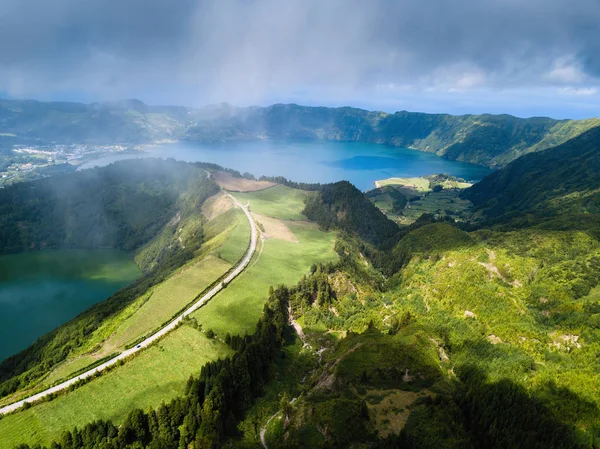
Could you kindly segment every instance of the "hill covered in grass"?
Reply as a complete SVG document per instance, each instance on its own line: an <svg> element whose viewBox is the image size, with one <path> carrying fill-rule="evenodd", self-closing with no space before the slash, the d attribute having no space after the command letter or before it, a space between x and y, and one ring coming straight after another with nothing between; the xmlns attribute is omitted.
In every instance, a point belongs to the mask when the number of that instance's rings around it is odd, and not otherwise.
<svg viewBox="0 0 600 449"><path fill-rule="evenodd" d="M12 144L41 143L137 144L166 139L187 139L205 141L239 140L260 138L370 142L427 151L449 159L496 167L502 166L524 154L543 150L561 144L595 126L600 125L600 119L578 120L558 120L537 117L524 119L506 115L465 115L431 114L402 111L393 114L347 107L339 108L311 107L292 104L276 104L271 106L239 108L224 104L197 109L172 106L149 106L138 100L91 104L71 103L45 103L33 101L0 100L0 122L4 135L0 145L10 148Z"/></svg>

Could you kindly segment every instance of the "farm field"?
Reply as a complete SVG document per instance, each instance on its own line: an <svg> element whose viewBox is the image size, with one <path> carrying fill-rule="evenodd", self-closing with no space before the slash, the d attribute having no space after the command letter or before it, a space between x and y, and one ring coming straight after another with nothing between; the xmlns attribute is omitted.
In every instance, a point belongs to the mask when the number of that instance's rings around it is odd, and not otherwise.
<svg viewBox="0 0 600 449"><path fill-rule="evenodd" d="M197 330L185 325L179 328L154 345L123 365L77 389L48 402L40 404L15 414L3 417L0 421L0 449L9 449L18 443L27 443L31 445L38 443L48 444L54 438L59 437L62 430L82 425L95 419L109 419L118 424L123 420L129 411L135 407L143 409L155 407L183 393L187 379L191 374L199 372L202 365L211 360L228 356L232 352L228 347L216 340L210 340Z"/></svg>
<svg viewBox="0 0 600 449"><path fill-rule="evenodd" d="M238 209L235 209L227 214L227 219L233 212L234 222L234 227L227 232L225 240L215 252L218 257L232 265L236 264L244 254L248 248L250 241L250 224L242 211Z"/></svg>
<svg viewBox="0 0 600 449"><path fill-rule="evenodd" d="M259 181L242 178L235 178L230 173L222 171L217 171L213 173L213 178L218 185L227 190L234 192L256 191L268 188L274 186L275 183L267 181Z"/></svg>
<svg viewBox="0 0 600 449"><path fill-rule="evenodd" d="M305 198L311 193L281 185L277 185L267 189L254 192L235 193L236 198L243 204L249 203L251 212L285 220L307 220L301 213L304 208Z"/></svg>
<svg viewBox="0 0 600 449"><path fill-rule="evenodd" d="M279 185L262 191L234 194L242 204L248 202L252 211L264 216L257 221L262 220L268 226L267 232L277 225L288 229L286 238L265 238L249 268L207 305L195 312L194 316L205 330L211 329L223 338L228 331L231 335L252 333L263 308L270 286L295 284L308 271L313 263L333 261L337 259L337 254L332 250L336 233L320 231L316 224L305 221L291 221L290 217L301 220L307 220L302 214L306 192ZM294 239L289 238L290 233L294 235ZM268 223L264 217L269 217Z"/></svg>
<svg viewBox="0 0 600 449"><path fill-rule="evenodd" d="M439 176L435 175L424 177L403 178L399 177L375 181L375 187L394 186L402 186L406 188L410 188L415 190L418 192L428 192L432 190L431 186L431 182L442 185L443 189L464 189L470 187L472 184L463 180L449 179L451 178L434 180Z"/></svg>
<svg viewBox="0 0 600 449"><path fill-rule="evenodd" d="M149 294L149 298L141 308L129 319L120 326L115 334L107 342L108 347L120 348L137 339L152 332L189 304L207 287L216 280L232 266L230 264L212 255L208 255L153 289Z"/></svg>
<svg viewBox="0 0 600 449"><path fill-rule="evenodd" d="M417 201L409 202L403 211L403 216L397 217L397 221L401 224L410 224L417 220L422 214L426 213L441 216L447 215L450 210L452 218L458 218L470 208L472 203L459 197L460 190L443 190L439 192L430 192L424 195Z"/></svg>
<svg viewBox="0 0 600 449"><path fill-rule="evenodd" d="M402 178L398 177L396 178L390 178L382 180L375 181L375 186L378 188L386 186L402 186L416 190L418 192L426 192L430 190L429 185L429 180L423 177L409 178Z"/></svg>
<svg viewBox="0 0 600 449"><path fill-rule="evenodd" d="M236 279L222 292L205 306L192 314L206 330L211 329L223 338L228 331L231 335L252 333L263 308L270 286L282 284L290 285L296 283L310 268L313 263L324 263L336 260L338 255L332 250L336 233L320 231L315 224L304 222L284 222L297 239L298 243L276 239L267 239L262 243L263 247L257 251L259 254L244 273Z"/></svg>
<svg viewBox="0 0 600 449"><path fill-rule="evenodd" d="M402 225L409 225L413 223L423 214L431 214L439 217L448 215L460 220L472 205L470 201L460 198L461 189L446 187L439 191L424 190L423 185L413 181L413 188L403 184L390 183L386 183L375 190L366 193L373 204L391 219ZM394 208L394 192L392 188L405 197L403 201L404 205L400 201L401 214L397 213L398 207ZM429 181L423 178L406 178L406 182L413 180ZM390 178L395 180L405 178ZM449 183L456 181L445 181ZM385 181L377 181L380 183Z"/></svg>

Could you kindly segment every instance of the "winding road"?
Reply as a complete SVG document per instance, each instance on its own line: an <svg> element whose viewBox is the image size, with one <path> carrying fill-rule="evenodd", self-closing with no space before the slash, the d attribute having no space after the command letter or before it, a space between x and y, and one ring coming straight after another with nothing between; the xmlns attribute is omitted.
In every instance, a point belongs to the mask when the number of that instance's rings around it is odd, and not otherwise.
<svg viewBox="0 0 600 449"><path fill-rule="evenodd" d="M255 224L248 209L241 204L237 199L227 192L224 192L234 203L243 210L250 224L251 230L251 240L249 248L243 258L233 271L221 282L203 296L196 302L177 317L166 326L150 336L132 348L125 351L113 358L94 368L68 380L41 392L9 405L0 408L0 416L15 411L21 407L26 403L33 403L51 394L62 391L81 380L86 379L110 367L147 347L174 329L180 324L184 317L192 313L205 304L223 289L223 283L227 284L239 275L249 264L256 249L258 234Z"/></svg>

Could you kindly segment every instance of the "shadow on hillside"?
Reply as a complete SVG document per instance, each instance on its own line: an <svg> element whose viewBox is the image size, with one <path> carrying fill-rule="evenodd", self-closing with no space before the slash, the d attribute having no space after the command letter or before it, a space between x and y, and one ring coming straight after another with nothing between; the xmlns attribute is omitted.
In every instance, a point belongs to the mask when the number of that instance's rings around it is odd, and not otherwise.
<svg viewBox="0 0 600 449"><path fill-rule="evenodd" d="M599 413L598 407L566 388L529 392L522 386L507 379L491 382L483 370L472 367L465 367L457 374L461 382L456 382L454 393L450 396L438 396L427 403L413 410L405 427L399 436L390 437L378 445L377 449L400 448L438 449L447 448L488 448L495 449L518 448L522 449L571 448L592 448L594 443L574 426L573 422L581 418L580 410L593 420ZM553 408L564 399L564 407ZM594 430L591 438L598 437L598 429Z"/></svg>

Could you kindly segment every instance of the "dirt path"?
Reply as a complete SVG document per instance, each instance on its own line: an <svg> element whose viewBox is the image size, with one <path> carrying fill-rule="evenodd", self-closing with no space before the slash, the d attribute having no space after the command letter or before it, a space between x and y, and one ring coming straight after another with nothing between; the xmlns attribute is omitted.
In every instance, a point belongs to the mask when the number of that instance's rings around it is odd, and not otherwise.
<svg viewBox="0 0 600 449"><path fill-rule="evenodd" d="M205 304L223 289L223 283L228 284L242 272L249 264L257 247L258 231L248 209L241 204L236 198L229 193L224 192L235 204L243 210L251 226L251 240L250 245L243 259L229 275L221 282L166 326L147 338L137 345L123 352L117 356L102 364L79 375L46 390L6 406L0 408L0 416L15 411L21 407L26 403L32 403L44 398L49 395L66 389L72 385L80 381L91 377L140 351L149 346L173 330L180 324L184 317L192 313Z"/></svg>
<svg viewBox="0 0 600 449"><path fill-rule="evenodd" d="M261 428L260 433L260 440L262 445L265 449L269 449L266 443L265 436L268 425L271 421L279 415L281 414L281 411L278 411L269 418L264 426ZM290 401L290 404L293 404L298 398L297 396Z"/></svg>

